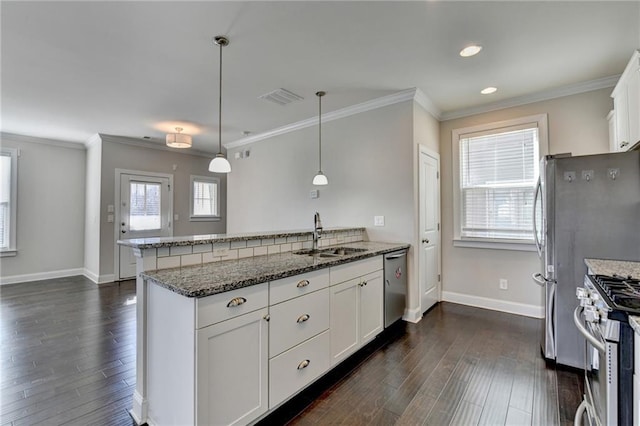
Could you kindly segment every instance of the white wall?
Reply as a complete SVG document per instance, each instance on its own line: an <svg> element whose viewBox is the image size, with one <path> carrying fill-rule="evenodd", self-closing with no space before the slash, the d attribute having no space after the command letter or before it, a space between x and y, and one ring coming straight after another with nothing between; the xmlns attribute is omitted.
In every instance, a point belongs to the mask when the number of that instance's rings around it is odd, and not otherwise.
<svg viewBox="0 0 640 426"><path fill-rule="evenodd" d="M613 107L609 88L477 115L443 122L440 127L440 142L442 189L442 201L443 291L459 294L473 298L487 298L499 301L506 308L512 303L541 307L544 303L541 294L531 281L531 274L539 270L539 261L536 252L529 252L453 247L452 148L451 133L454 129L542 113L548 113L550 154L572 152L574 156L608 152L608 127L606 116ZM509 291L498 290L499 278L508 278Z"/></svg>
<svg viewBox="0 0 640 426"><path fill-rule="evenodd" d="M102 146L102 141L98 135L94 135L87 144L86 158L85 215L84 262L85 274L95 281L99 281L100 247L100 206L101 186L100 182L101 176Z"/></svg>
<svg viewBox="0 0 640 426"><path fill-rule="evenodd" d="M18 163L17 234L17 256L0 258L2 283L29 281L60 276L81 274L84 263L85 164L85 151L83 145L12 135L2 134L2 146L20 149Z"/></svg>
<svg viewBox="0 0 640 426"><path fill-rule="evenodd" d="M114 275L114 259L115 237L114 228L117 224L117 219L112 223L107 222L107 205L115 205L115 168L169 174L174 176L174 214L179 214L179 220L174 222L174 236L220 233L225 233L227 220L226 207L226 175L209 173L208 166L212 157L206 156L190 155L188 151L151 149L146 147L131 145L126 138L120 138L102 135L101 196L99 216L100 220L100 264L99 269L101 277ZM195 175L220 177L221 220L213 222L191 222L189 218L190 176ZM176 170L172 170L175 164Z"/></svg>

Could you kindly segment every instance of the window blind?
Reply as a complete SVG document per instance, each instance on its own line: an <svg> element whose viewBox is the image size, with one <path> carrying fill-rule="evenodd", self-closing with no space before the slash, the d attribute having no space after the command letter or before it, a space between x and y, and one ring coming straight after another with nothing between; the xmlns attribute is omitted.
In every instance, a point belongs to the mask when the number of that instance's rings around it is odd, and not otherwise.
<svg viewBox="0 0 640 426"><path fill-rule="evenodd" d="M217 195L217 184L212 182L206 182L194 180L193 183L193 216L218 216Z"/></svg>
<svg viewBox="0 0 640 426"><path fill-rule="evenodd" d="M460 148L461 234L463 238L476 238L526 240L533 240L532 217L534 190L538 175L538 159L539 155L538 130L536 124L514 128L508 128L480 134L462 135L459 140Z"/></svg>

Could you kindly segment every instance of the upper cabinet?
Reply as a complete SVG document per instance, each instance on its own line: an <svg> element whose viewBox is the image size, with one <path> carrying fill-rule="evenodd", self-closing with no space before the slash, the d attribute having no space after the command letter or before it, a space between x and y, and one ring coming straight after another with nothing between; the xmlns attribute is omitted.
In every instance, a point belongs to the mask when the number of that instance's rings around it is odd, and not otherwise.
<svg viewBox="0 0 640 426"><path fill-rule="evenodd" d="M640 143L640 50L636 50L620 78L611 95L614 101L614 117L615 130L609 134L615 138L611 144L612 151L625 151L630 149Z"/></svg>

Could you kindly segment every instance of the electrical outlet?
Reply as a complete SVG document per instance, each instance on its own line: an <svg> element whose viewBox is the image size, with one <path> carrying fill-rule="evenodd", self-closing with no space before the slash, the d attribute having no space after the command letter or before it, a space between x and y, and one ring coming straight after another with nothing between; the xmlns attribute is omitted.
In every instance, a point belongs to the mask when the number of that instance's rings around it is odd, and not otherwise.
<svg viewBox="0 0 640 426"><path fill-rule="evenodd" d="M374 216L374 226L383 226L385 225L384 216Z"/></svg>
<svg viewBox="0 0 640 426"><path fill-rule="evenodd" d="M508 280L506 279L502 279L502 277L499 281L499 288L502 290L507 290L508 288Z"/></svg>

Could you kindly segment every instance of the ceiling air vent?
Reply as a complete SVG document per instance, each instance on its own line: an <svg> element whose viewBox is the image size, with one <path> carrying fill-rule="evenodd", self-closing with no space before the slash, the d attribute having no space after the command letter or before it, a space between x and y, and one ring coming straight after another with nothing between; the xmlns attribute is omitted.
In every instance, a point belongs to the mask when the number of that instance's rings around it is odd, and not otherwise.
<svg viewBox="0 0 640 426"><path fill-rule="evenodd" d="M282 88L278 89L258 97L259 99L263 99L280 105L284 105L288 104L292 102L299 101L303 100L304 98L294 93Z"/></svg>

